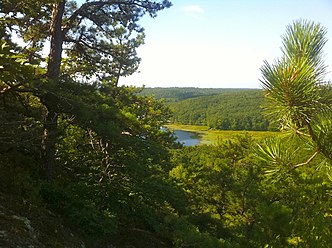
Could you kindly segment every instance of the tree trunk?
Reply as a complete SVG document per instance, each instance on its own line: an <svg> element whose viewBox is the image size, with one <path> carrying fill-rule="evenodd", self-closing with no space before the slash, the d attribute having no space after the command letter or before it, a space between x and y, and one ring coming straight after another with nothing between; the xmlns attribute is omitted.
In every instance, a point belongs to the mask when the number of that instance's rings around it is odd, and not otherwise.
<svg viewBox="0 0 332 248"><path fill-rule="evenodd" d="M44 126L44 132L42 145L44 168L45 172L45 176L48 181L52 181L54 176L56 148L57 138L58 115L57 110L57 96L52 92L47 92L44 97L44 103L47 109ZM65 1L60 1L55 4L52 14L52 20L50 30L51 42L50 47L50 51L47 69L47 79L53 83L55 83L59 80L63 46L63 40L62 21L65 8Z"/></svg>
<svg viewBox="0 0 332 248"><path fill-rule="evenodd" d="M44 130L42 146L43 154L44 171L46 180L50 182L51 181L52 181L54 176L56 148L57 134L58 116L56 112L57 111L49 110L52 108L48 107L48 110L46 114L44 126Z"/></svg>

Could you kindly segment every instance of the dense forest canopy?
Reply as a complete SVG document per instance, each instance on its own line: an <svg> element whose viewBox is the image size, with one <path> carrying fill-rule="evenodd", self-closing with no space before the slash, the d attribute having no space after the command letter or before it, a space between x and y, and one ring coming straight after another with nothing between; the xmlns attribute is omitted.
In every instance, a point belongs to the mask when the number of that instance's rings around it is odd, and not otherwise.
<svg viewBox="0 0 332 248"><path fill-rule="evenodd" d="M155 17L157 12L172 5L167 1L114 1L106 0L81 2L60 0L3 0L0 6L0 192L0 246L9 247L228 247L330 247L332 224L331 177L332 155L331 86L323 80L326 70L322 56L326 30L320 25L305 21L297 21L289 26L283 40L283 56L272 65L265 61L262 67L262 83L267 100L266 109L269 117L279 122L284 135L256 142L247 134L212 146L182 147L176 143L171 133L159 128L171 119L171 109L161 101L149 96L139 94L141 89L117 85L118 79L135 71L139 62L135 49L143 43L144 33L138 22L145 13ZM212 95L212 90L194 98L202 105L206 94L218 104L217 99L233 92L222 92ZM234 92L251 103L251 95ZM50 53L45 57L43 50L50 40ZM252 91L255 105L261 91ZM194 104L192 98L178 102ZM230 108L236 105L229 96Z"/></svg>

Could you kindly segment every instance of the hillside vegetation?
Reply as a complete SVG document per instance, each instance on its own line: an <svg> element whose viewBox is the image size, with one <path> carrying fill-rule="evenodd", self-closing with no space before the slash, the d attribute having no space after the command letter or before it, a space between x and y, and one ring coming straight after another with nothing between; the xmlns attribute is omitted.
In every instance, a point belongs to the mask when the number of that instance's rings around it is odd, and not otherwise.
<svg viewBox="0 0 332 248"><path fill-rule="evenodd" d="M286 134L255 140L247 133L209 145L183 147L176 142L171 132L161 129L171 118L170 107L152 97L139 95L140 89L117 85L119 77L132 74L137 68L139 60L136 55L136 48L143 43L144 34L137 21L145 14L155 17L157 12L172 5L168 0L154 1L145 0L125 1L98 0L94 1L36 0L23 1L1 0L0 14L2 21L0 28L0 247L95 248L248 248L309 247L330 248L332 241L332 203L331 199L332 181L332 109L331 86L323 81L326 72L321 53L324 43L325 28L310 22L298 21L288 27L284 42L283 57L272 65L265 62L262 68L262 81L267 98L267 109L271 118L279 122ZM200 100L197 107L210 99L228 99L226 109L231 115L239 104L243 110L257 100L263 91L241 91L233 93L228 92L190 98L177 102L185 105L186 101ZM21 48L12 30L28 42ZM49 56L45 56L45 50L49 51Z"/></svg>
<svg viewBox="0 0 332 248"><path fill-rule="evenodd" d="M166 104L172 109L173 115L170 121L175 124L200 125L207 126L214 129L227 130L253 130L260 131L275 130L276 126L271 123L263 114L264 96L263 90L257 89L226 89L184 88L145 88L142 93L144 95L152 95L159 99L165 98Z"/></svg>
<svg viewBox="0 0 332 248"><path fill-rule="evenodd" d="M164 99L167 101L165 102L181 101L186 99L191 98L202 96L207 96L216 95L220 93L227 92L235 92L239 91L239 89L235 89L215 88L208 88L186 87L156 87L154 88L144 88L144 90L140 93L143 95L152 95L157 99Z"/></svg>

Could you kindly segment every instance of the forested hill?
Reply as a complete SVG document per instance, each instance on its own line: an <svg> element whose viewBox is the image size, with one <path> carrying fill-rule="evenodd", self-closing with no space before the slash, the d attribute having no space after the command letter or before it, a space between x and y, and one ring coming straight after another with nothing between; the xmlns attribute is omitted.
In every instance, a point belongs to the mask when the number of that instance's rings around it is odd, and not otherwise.
<svg viewBox="0 0 332 248"><path fill-rule="evenodd" d="M141 94L144 95L151 95L155 97L156 99L160 99L164 98L167 102L172 101L179 101L191 98L203 96L208 96L215 95L228 92L228 93L237 92L245 90L251 90L249 89L245 89L223 88L207 88L185 87L173 87L163 88L157 87L155 88L144 88L144 89Z"/></svg>
<svg viewBox="0 0 332 248"><path fill-rule="evenodd" d="M163 97L174 113L171 121L176 124L206 125L214 129L233 130L273 130L274 128L270 122L264 116L262 106L264 102L264 98L263 91L259 89L231 89L209 88L147 88L143 90L142 94L147 95L152 95L159 99Z"/></svg>

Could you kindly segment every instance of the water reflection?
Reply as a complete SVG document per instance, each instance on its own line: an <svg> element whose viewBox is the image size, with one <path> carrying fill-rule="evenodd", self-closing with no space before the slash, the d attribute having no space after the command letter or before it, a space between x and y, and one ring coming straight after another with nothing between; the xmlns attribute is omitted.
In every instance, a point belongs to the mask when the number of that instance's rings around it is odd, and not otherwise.
<svg viewBox="0 0 332 248"><path fill-rule="evenodd" d="M187 131L178 130L174 130L174 133L177 138L178 136L178 141L181 143L185 146L194 146L199 144L200 143L200 139L198 137L196 133Z"/></svg>

